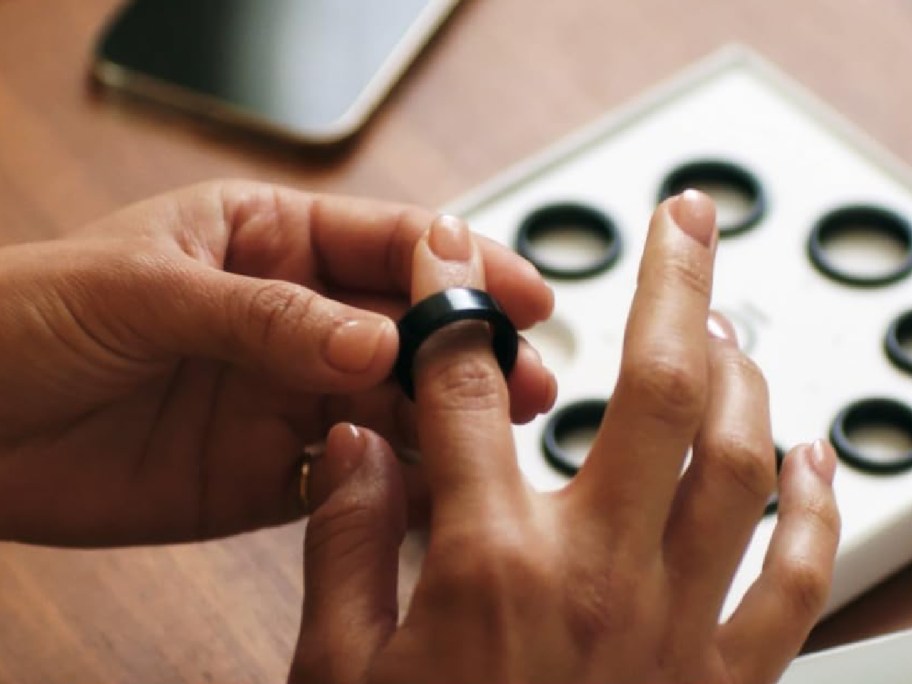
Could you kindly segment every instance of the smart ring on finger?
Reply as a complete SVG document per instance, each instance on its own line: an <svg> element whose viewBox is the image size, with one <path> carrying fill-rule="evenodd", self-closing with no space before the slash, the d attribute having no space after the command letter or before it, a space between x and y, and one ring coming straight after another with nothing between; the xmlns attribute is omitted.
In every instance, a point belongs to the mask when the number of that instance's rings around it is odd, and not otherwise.
<svg viewBox="0 0 912 684"><path fill-rule="evenodd" d="M542 448L545 459L558 472L571 477L577 473L585 459L594 436L600 425L608 402L603 399L586 399L569 404L561 408L548 419L542 438Z"/></svg>
<svg viewBox="0 0 912 684"><path fill-rule="evenodd" d="M408 397L414 401L415 395L413 372L414 358L421 345L437 331L451 324L465 320L477 320L489 323L492 331L492 341L494 354L505 377L509 376L516 362L519 340L516 328L497 303L486 291L469 288L450 288L430 296L414 305L398 322L399 342L399 352L394 368L394 375Z"/></svg>

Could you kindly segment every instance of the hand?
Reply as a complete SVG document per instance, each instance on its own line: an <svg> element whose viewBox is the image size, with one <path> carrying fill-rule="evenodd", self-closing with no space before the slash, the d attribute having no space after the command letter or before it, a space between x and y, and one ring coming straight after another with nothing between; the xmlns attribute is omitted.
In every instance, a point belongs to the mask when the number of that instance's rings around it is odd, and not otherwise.
<svg viewBox="0 0 912 684"><path fill-rule="evenodd" d="M619 380L585 465L565 490L538 494L525 485L517 468L508 413L508 395L489 350L488 336L474 325L440 331L421 352L417 376L419 435L433 504L429 547L413 599L402 625L397 625L396 584L397 548L403 534L402 482L387 444L370 430L335 427L314 485L321 504L309 522L305 547L305 599L301 633L289 681L339 684L433 682L607 682L613 684L772 684L796 652L825 603L840 526L831 487L836 457L824 442L796 447L786 456L780 479L780 513L763 571L727 623L718 622L731 579L775 482L774 448L770 432L767 392L761 373L738 349L729 323L713 315L714 336L706 332L715 237L713 208L707 197L690 191L659 206L652 221L628 324ZM464 269L446 268L419 242L414 273L414 298L457 282L483 285L476 252ZM693 447L693 460L682 476L685 453Z"/></svg>
<svg viewBox="0 0 912 684"><path fill-rule="evenodd" d="M67 239L0 249L0 538L59 544L117 544L200 539L282 522L301 516L299 477L303 446L323 440L330 425L350 419L373 427L398 446L415 446L411 405L388 379L399 343L392 317L407 307L414 244L433 222L443 240L460 222L419 209L354 199L308 195L264 185L230 182L197 186L133 206ZM553 296L533 268L504 248L484 242L485 271L493 291L517 325L527 326L549 315ZM526 421L553 402L555 381L525 344L511 379L514 419Z"/></svg>

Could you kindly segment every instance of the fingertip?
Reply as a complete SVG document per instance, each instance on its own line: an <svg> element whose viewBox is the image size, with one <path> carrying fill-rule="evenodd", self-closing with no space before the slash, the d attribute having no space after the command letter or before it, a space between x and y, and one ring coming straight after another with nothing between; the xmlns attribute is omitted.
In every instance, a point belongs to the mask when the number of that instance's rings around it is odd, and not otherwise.
<svg viewBox="0 0 912 684"><path fill-rule="evenodd" d="M356 471L363 461L366 445L366 436L363 430L350 423L339 423L331 428L327 435L324 447L319 455L314 456L308 464L309 471L305 496L312 510L317 508Z"/></svg>
<svg viewBox="0 0 912 684"><path fill-rule="evenodd" d="M307 463L309 470L306 483L306 491L301 494L307 502L311 513L315 512L338 490L350 482L355 475L384 481L383 488L397 490L392 496L396 496L401 483L397 483L399 463L392 449L383 437L368 429L349 423L338 423L332 427L328 433L322 450Z"/></svg>
<svg viewBox="0 0 912 684"><path fill-rule="evenodd" d="M398 334L394 322L387 317L374 314L367 314L362 316L349 318L336 325L329 333L324 344L323 355L326 362L333 370L346 374L365 375L371 379L384 377L392 366L398 345Z"/></svg>
<svg viewBox="0 0 912 684"><path fill-rule="evenodd" d="M326 444L326 452L336 454L335 461L346 464L346 469L351 470L353 465L357 465L363 455L366 444L366 435L364 430L351 423L338 423L331 428L327 435Z"/></svg>
<svg viewBox="0 0 912 684"><path fill-rule="evenodd" d="M793 487L799 487L799 480L805 475L809 475L826 489L832 489L837 467L837 458L831 445L826 440L818 439L811 443L804 443L797 445L790 450L783 461L781 477L789 482L795 481Z"/></svg>
<svg viewBox="0 0 912 684"><path fill-rule="evenodd" d="M810 465L817 474L828 486L833 484L837 467L837 461L835 453L831 445L825 440L817 439L810 447L807 451L807 457L810 461Z"/></svg>
<svg viewBox="0 0 912 684"><path fill-rule="evenodd" d="M808 515L815 528L822 528L832 535L833 539L838 540L840 534L841 520L833 486L834 478L837 466L835 453L826 440L818 440L812 443L801 444L793 448L785 457L780 475L780 522L786 522L786 530L792 523L787 521L797 521Z"/></svg>
<svg viewBox="0 0 912 684"><path fill-rule="evenodd" d="M681 230L707 247L711 247L715 241L716 235L716 213L714 201L707 195L695 189L688 189L667 201L666 205L671 218Z"/></svg>
<svg viewBox="0 0 912 684"><path fill-rule="evenodd" d="M483 288L485 284L480 250L464 221L449 215L442 215L437 217L416 245L414 254L413 269L412 299L416 302L444 289L463 286Z"/></svg>
<svg viewBox="0 0 912 684"><path fill-rule="evenodd" d="M530 312L534 317L534 323L543 323L550 319L553 314L555 306L555 297L553 289L546 283L542 280L541 294L539 301L534 308L530 307Z"/></svg>
<svg viewBox="0 0 912 684"><path fill-rule="evenodd" d="M507 381L511 399L511 419L513 423L523 424L533 420L536 416L546 412L551 408L556 400L557 390L557 381L552 372L544 366L540 355L536 349L524 340L520 345L516 366Z"/></svg>
<svg viewBox="0 0 912 684"><path fill-rule="evenodd" d="M465 262L472 257L472 240L467 226L464 221L455 216L443 214L437 217L428 230L427 239L429 246L434 254L440 259L448 261Z"/></svg>
<svg viewBox="0 0 912 684"><path fill-rule="evenodd" d="M521 276L525 282L524 289L537 295L533 298L529 298L527 304L530 308L529 313L534 318L534 322L543 322L550 318L553 313L555 302L554 290L532 263L522 258Z"/></svg>

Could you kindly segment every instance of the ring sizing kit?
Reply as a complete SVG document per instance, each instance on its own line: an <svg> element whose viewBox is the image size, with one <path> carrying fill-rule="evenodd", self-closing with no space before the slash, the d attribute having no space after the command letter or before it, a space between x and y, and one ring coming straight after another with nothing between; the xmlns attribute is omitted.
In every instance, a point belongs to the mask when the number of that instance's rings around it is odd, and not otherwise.
<svg viewBox="0 0 912 684"><path fill-rule="evenodd" d="M526 333L558 378L559 394L553 413L513 429L521 468L533 486L547 491L564 487L578 462L549 453L563 437L591 424L610 395L618 376L624 330L650 215L660 199L691 186L706 191L718 201L720 234L712 306L732 319L743 348L759 365L769 383L773 440L780 450L829 436L841 458L834 485L843 525L828 613L912 560L912 229L912 172L766 62L743 48L730 46L637 101L581 130L447 207L467 220L473 229L532 256L556 293L553 319ZM727 616L758 574L777 516L772 504L756 528L723 611ZM548 270L546 249L563 250L561 223L577 227L565 234L568 250L577 249L581 230L586 240L601 239L602 248L589 247L591 258ZM528 248L527 242L546 231L543 243Z"/></svg>

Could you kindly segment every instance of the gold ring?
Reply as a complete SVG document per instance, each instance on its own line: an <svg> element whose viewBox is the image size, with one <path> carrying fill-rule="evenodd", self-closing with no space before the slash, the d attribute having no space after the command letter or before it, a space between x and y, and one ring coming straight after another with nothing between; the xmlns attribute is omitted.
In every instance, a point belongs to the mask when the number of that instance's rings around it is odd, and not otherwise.
<svg viewBox="0 0 912 684"><path fill-rule="evenodd" d="M302 449L302 455L299 479L299 499L302 511L306 514L310 514L311 501L309 491L309 482L312 463L324 453L325 449L325 443L319 442L307 446Z"/></svg>
<svg viewBox="0 0 912 684"><path fill-rule="evenodd" d="M310 514L310 504L308 490L309 488L310 462L306 457L300 468L299 489L299 494L301 507L305 514Z"/></svg>

